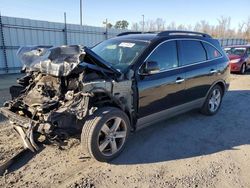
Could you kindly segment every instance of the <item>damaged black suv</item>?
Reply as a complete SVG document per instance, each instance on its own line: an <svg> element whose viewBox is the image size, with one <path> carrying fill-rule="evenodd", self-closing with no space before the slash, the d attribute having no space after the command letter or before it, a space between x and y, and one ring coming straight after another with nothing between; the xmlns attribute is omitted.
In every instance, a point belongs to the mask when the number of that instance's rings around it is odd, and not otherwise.
<svg viewBox="0 0 250 188"><path fill-rule="evenodd" d="M20 135L26 148L35 151L39 149L37 143L42 141L41 136L48 142L61 143L70 136L81 133L81 140L83 151L99 161L108 161L119 155L124 148L130 132L178 114L194 109L199 109L203 114L210 115L216 114L220 107L223 96L229 85L228 79L229 71L229 60L221 48L218 41L204 33L176 31L166 31L157 33L140 33L133 32L123 33L114 38L102 42L91 48L75 45L71 46L51 47L40 46L20 48L17 54L24 65L26 76L18 80L19 86L13 86L9 89L13 99L5 103L0 112L9 119L14 128Z"/></svg>

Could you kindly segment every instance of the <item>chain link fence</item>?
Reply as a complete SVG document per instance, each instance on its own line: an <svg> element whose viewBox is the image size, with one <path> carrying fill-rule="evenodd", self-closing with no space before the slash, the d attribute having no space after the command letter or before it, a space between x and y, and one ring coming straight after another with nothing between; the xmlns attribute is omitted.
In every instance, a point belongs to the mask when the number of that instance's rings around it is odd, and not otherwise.
<svg viewBox="0 0 250 188"><path fill-rule="evenodd" d="M244 45L248 44L248 41L244 39L230 38L226 39L218 39L221 45L221 46L226 47L224 46L237 45Z"/></svg>
<svg viewBox="0 0 250 188"><path fill-rule="evenodd" d="M107 29L103 27L83 26L77 25L75 24L59 23L19 18L0 16L0 74L13 73L20 72L22 66L19 60L17 59L16 54L17 51L20 46L37 45L45 45L54 46L78 44L90 47L108 38L114 37L118 34L128 30L112 29Z"/></svg>

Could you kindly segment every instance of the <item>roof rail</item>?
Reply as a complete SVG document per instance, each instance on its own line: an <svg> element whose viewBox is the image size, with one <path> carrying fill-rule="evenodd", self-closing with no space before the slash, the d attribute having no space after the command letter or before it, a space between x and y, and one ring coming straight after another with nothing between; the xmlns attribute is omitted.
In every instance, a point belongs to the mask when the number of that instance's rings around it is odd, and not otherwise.
<svg viewBox="0 0 250 188"><path fill-rule="evenodd" d="M116 36L122 36L132 34L142 34L142 32L123 32L121 33L120 33Z"/></svg>
<svg viewBox="0 0 250 188"><path fill-rule="evenodd" d="M158 36L162 36L177 35L196 35L209 38L213 38L209 35L204 33L199 32L187 31L173 30L169 30L167 31L163 31L159 33L158 32Z"/></svg>
<svg viewBox="0 0 250 188"><path fill-rule="evenodd" d="M140 32L132 31L130 32L124 32L117 35L118 36L122 36L132 34L147 34L158 33L160 32L149 32L151 31L147 32Z"/></svg>
<svg viewBox="0 0 250 188"><path fill-rule="evenodd" d="M134 31L128 32L124 32L117 35L118 36L122 36L132 34L145 34L154 33L158 35L156 36L162 36L179 35L188 35L195 36L195 35L203 37L212 38L210 35L203 33L199 32L189 31L173 30L169 30L165 31L159 32L154 31L150 32L151 31L147 32L138 32Z"/></svg>

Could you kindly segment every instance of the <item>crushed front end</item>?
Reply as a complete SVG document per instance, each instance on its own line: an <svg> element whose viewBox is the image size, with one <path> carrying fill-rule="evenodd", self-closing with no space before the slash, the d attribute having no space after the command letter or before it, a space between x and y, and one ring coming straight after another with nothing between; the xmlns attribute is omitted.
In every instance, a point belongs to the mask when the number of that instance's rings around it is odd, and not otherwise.
<svg viewBox="0 0 250 188"><path fill-rule="evenodd" d="M99 106L110 105L118 106L129 113L133 113L132 82L117 71L113 70L98 58L94 56L90 50L84 47L75 45L76 46L65 46L53 48L40 46L21 48L18 52L18 56L24 65L26 75L18 80L18 86L12 86L10 89L12 100L5 102L4 107L0 108L0 113L7 117L22 139L25 148L35 151L39 149L36 143L40 140L59 143L72 135L80 133L84 124L86 118L94 112Z"/></svg>

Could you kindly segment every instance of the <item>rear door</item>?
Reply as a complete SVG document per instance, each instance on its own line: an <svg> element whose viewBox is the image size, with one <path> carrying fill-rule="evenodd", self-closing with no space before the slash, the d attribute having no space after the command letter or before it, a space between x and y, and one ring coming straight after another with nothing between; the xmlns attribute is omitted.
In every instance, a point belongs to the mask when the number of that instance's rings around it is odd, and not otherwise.
<svg viewBox="0 0 250 188"><path fill-rule="evenodd" d="M184 69L186 81L186 93L185 102L189 102L197 100L205 97L209 89L214 82L218 79L217 76L218 69L216 61L216 58L210 59L211 53L215 53L211 55L220 56L218 51L208 53L206 49L209 49L211 45L208 44L199 40L188 39L186 40L182 40L178 41L180 48L180 55L181 65Z"/></svg>
<svg viewBox="0 0 250 188"><path fill-rule="evenodd" d="M177 41L165 41L155 48L153 52L146 59L144 63L147 61L154 61L158 63L160 67L160 72L155 74L145 75L139 74L137 81L138 89L139 101L138 106L139 118L141 118L165 110L183 103L185 95L184 96L185 82L185 74L179 69L179 65L177 49ZM141 70L143 66L142 64Z"/></svg>

